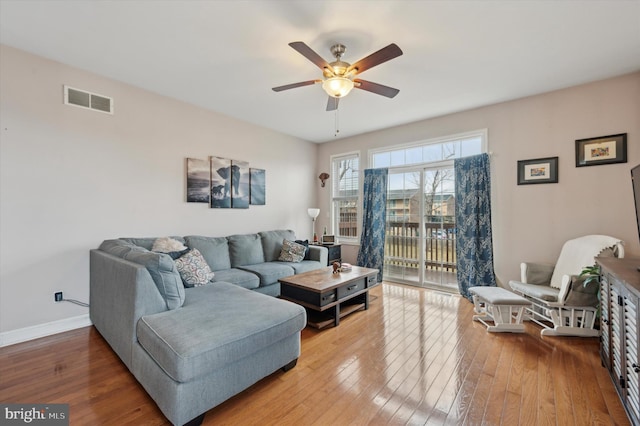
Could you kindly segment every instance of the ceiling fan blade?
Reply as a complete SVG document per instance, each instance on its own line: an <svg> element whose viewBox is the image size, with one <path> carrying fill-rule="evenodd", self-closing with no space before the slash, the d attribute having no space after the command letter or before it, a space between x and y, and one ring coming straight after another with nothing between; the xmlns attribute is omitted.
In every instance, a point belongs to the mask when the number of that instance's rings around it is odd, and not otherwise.
<svg viewBox="0 0 640 426"><path fill-rule="evenodd" d="M393 43L377 51L355 63L348 68L347 72L357 69L356 74L361 73L373 67L395 58L403 54L402 50L394 43Z"/></svg>
<svg viewBox="0 0 640 426"><path fill-rule="evenodd" d="M333 111L338 109L339 99L340 98L335 98L331 96L329 96L328 99L326 111Z"/></svg>
<svg viewBox="0 0 640 426"><path fill-rule="evenodd" d="M386 86L376 83L359 79L355 79L353 83L356 83L354 87L380 95L385 96L391 98L395 97L399 92L399 90L391 87Z"/></svg>
<svg viewBox="0 0 640 426"><path fill-rule="evenodd" d="M272 88L273 91L278 92L295 88L300 87L311 85L318 83L319 83L323 80L311 80L307 81L301 82L280 86Z"/></svg>
<svg viewBox="0 0 640 426"><path fill-rule="evenodd" d="M320 56L313 50L307 45L304 42L298 41L289 43L289 47L290 46L301 54L321 69L323 70L326 68L332 70L331 66Z"/></svg>

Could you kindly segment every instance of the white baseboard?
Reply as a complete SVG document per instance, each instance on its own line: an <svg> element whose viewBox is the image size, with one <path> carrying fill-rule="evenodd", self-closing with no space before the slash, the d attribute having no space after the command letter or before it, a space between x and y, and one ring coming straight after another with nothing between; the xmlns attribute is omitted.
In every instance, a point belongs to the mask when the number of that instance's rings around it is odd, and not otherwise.
<svg viewBox="0 0 640 426"><path fill-rule="evenodd" d="M89 314L82 315L24 328L0 333L0 347L7 346L43 337L92 325Z"/></svg>

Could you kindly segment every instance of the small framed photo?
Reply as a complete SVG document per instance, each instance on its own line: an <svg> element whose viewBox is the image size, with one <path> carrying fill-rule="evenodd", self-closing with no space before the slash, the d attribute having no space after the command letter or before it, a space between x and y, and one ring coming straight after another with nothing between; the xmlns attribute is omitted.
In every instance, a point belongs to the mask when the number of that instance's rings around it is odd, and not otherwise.
<svg viewBox="0 0 640 426"><path fill-rule="evenodd" d="M325 245L331 245L335 244L335 236L333 235L323 235L322 238L322 244Z"/></svg>
<svg viewBox="0 0 640 426"><path fill-rule="evenodd" d="M549 158L544 158L525 160L518 160L517 185L531 184L554 183L558 183L558 157L547 157Z"/></svg>
<svg viewBox="0 0 640 426"><path fill-rule="evenodd" d="M627 133L621 134L576 140L575 145L576 167L599 165L618 163L627 163Z"/></svg>

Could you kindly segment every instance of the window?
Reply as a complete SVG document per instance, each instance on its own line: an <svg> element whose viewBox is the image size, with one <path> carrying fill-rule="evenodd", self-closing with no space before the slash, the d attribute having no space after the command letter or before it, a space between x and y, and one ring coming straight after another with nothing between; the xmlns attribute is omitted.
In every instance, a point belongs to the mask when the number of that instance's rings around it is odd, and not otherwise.
<svg viewBox="0 0 640 426"><path fill-rule="evenodd" d="M332 183L332 224L334 235L339 238L341 242L358 242L358 233L359 203L358 199L359 187L359 155L355 153L332 157L332 171L331 175Z"/></svg>
<svg viewBox="0 0 640 426"><path fill-rule="evenodd" d="M380 150L371 151L371 167L375 168L386 167L391 168L449 161L458 158L479 154L486 152L487 129L430 140L423 141L409 145L391 147Z"/></svg>

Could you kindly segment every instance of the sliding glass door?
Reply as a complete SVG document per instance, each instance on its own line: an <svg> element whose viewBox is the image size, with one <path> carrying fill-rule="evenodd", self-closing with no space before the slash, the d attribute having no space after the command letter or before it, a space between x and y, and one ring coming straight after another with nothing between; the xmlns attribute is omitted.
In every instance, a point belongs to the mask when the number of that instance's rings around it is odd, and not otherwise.
<svg viewBox="0 0 640 426"><path fill-rule="evenodd" d="M423 284L457 291L455 247L455 219L454 172L452 167L426 169L423 174L424 220L425 237L424 242L424 271Z"/></svg>
<svg viewBox="0 0 640 426"><path fill-rule="evenodd" d="M399 171L390 170L387 200L387 219L384 274L386 279L421 286L433 286L443 289L456 290L455 264L454 179L453 168L447 167L418 168Z"/></svg>
<svg viewBox="0 0 640 426"><path fill-rule="evenodd" d="M423 245L420 231L421 203L421 170L404 172L390 172L388 178L387 209L384 274L385 278L418 284L421 282L420 269L419 267L423 260Z"/></svg>
<svg viewBox="0 0 640 426"><path fill-rule="evenodd" d="M387 216L384 275L385 279L421 286L431 286L441 289L457 291L455 247L456 243L455 212L455 187L453 167L454 159L487 152L487 131L485 129L408 144L382 148L370 152L370 163L373 168L383 167L389 170Z"/></svg>

